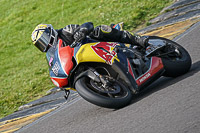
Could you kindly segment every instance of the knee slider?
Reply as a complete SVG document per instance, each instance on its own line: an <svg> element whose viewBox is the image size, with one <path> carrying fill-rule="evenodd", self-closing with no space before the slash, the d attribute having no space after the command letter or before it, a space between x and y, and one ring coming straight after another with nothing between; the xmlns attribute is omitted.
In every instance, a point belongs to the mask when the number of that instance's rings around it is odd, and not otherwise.
<svg viewBox="0 0 200 133"><path fill-rule="evenodd" d="M112 28L110 26L106 25L101 25L101 28L100 28L103 33L107 33L107 34L112 32Z"/></svg>

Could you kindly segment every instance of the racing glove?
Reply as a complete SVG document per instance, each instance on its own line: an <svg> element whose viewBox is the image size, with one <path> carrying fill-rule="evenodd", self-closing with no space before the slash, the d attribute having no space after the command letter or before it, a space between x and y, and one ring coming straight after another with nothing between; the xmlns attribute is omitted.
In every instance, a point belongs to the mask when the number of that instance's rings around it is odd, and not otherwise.
<svg viewBox="0 0 200 133"><path fill-rule="evenodd" d="M74 36L73 34L74 41L75 42L71 43L70 47L73 48L80 42L84 39L85 39L87 34L86 35L86 30L88 29L80 29L79 31L75 32Z"/></svg>
<svg viewBox="0 0 200 133"><path fill-rule="evenodd" d="M87 29L85 28L81 28L79 31L75 32L74 37L73 35L75 42L79 42L83 40L83 38L84 40L87 34Z"/></svg>
<svg viewBox="0 0 200 133"><path fill-rule="evenodd" d="M74 40L74 43L71 44L70 47L75 47L77 43L81 42L82 40L86 38L87 34L88 35L94 30L93 23L89 22L83 24L79 27L81 28L78 28L75 32L73 36Z"/></svg>

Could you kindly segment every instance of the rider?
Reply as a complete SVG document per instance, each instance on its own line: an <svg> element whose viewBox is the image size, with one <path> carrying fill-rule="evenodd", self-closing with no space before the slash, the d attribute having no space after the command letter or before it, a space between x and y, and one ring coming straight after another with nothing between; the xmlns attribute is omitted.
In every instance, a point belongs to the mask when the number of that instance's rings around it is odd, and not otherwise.
<svg viewBox="0 0 200 133"><path fill-rule="evenodd" d="M47 59L49 66L49 68L51 79L55 85L59 87L63 87L67 85L68 83L68 77L69 73L73 67L73 64L69 58L69 60L67 68L70 70L63 75L59 75L58 70L59 66L58 62L57 64L53 61L52 52L53 50L53 53L55 48L56 50L56 45L59 37L60 38L64 41L63 42L64 46L76 47L76 43L72 43L75 42L79 42L86 38L86 36L87 36L92 39L99 40L97 41L102 41L117 42L126 43L130 44L134 46L136 45L141 46L144 48L146 48L148 37L143 36L143 37L138 36L134 36L127 31L121 31L116 29L111 26L103 25L98 26L94 29L93 24L94 23L88 22L81 25L81 26L74 24L67 25L67 26L58 30L55 30L51 24L39 24L34 30L31 37L34 45L41 51L43 52L47 52ZM61 78L59 80L59 77L63 77Z"/></svg>
<svg viewBox="0 0 200 133"><path fill-rule="evenodd" d="M72 24L68 25L65 27L58 30L54 30L53 26L49 24L39 24L34 30L32 34L32 40L34 44L39 50L43 52L47 52L49 46L53 44L57 39L57 37L60 37L65 43L67 45L74 47L73 41L78 42L79 42L85 38L87 36L88 36L93 39L100 41L118 42L131 44L133 45L137 45L141 46L145 48L147 43L146 43L148 39L146 36L134 36L127 31L121 31L114 28L110 26L104 25L97 26L96 28L93 27L93 23L92 22L89 22L85 23L80 26L76 24Z"/></svg>

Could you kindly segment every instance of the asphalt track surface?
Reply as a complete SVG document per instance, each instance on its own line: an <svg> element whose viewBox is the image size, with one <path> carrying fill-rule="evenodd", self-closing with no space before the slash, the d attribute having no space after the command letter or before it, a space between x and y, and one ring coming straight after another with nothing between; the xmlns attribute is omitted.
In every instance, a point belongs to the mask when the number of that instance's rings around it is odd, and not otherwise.
<svg viewBox="0 0 200 133"><path fill-rule="evenodd" d="M99 107L91 104L79 97L74 101L70 104L66 104L62 107L55 111L22 128L22 129L17 132L24 133L108 133L106 132L113 133L200 133L200 24L198 24L180 37L177 41L188 50L192 58L193 64L190 72L182 76L175 78L167 78L163 77L151 85L148 90L139 95L135 97L130 105L121 109L117 110L108 109Z"/></svg>

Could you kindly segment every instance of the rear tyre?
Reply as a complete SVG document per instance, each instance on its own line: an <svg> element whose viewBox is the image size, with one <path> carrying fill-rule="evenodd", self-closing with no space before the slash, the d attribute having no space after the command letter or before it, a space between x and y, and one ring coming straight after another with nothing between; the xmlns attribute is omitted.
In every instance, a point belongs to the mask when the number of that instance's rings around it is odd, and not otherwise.
<svg viewBox="0 0 200 133"><path fill-rule="evenodd" d="M157 39L165 40L168 45L162 52L165 53L169 52L170 50L174 50L174 52L166 55L166 56L161 57L164 66L165 72L163 76L170 77L176 77L181 75L184 74L190 70L192 61L191 62L191 58L188 52L180 45L173 41L166 39L167 38L157 37L154 36L150 38Z"/></svg>

